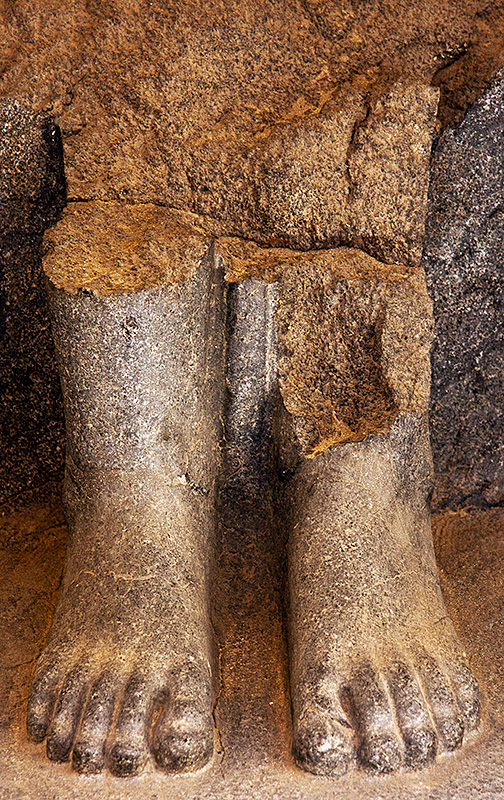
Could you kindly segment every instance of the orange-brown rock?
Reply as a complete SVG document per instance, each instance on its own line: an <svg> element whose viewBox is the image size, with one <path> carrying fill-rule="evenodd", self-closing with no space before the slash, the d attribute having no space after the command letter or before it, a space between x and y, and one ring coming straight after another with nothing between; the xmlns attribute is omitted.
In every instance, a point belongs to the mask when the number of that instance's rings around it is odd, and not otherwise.
<svg viewBox="0 0 504 800"><path fill-rule="evenodd" d="M400 412L423 412L428 408L430 371L429 356L432 332L430 304L422 271L386 266L357 250L339 248L291 260L280 281L277 317L279 362L279 383L284 405L292 417L295 433L303 454L309 457L318 455L333 445L364 439L367 435L388 431Z"/></svg>
<svg viewBox="0 0 504 800"><path fill-rule="evenodd" d="M427 163L435 114L435 94L427 86L434 80L453 106L465 96L459 71L442 78L452 61L470 62L472 73L498 67L498 8L489 17L480 0L384 4L382 0L348 3L252 0L245 4L234 2L90 2L71 0L19 2L6 4L0 14L0 98L17 98L33 109L53 113L62 128L70 199L155 203L201 213L217 220L222 234L240 235L264 244L304 249L348 244L359 246L384 261L417 263L423 227Z"/></svg>
<svg viewBox="0 0 504 800"><path fill-rule="evenodd" d="M98 201L70 203L62 218L45 236L44 272L54 285L73 295L83 288L99 296L138 292L164 283L177 284L193 275L199 263L209 248L211 239L195 215L150 204L130 204Z"/></svg>

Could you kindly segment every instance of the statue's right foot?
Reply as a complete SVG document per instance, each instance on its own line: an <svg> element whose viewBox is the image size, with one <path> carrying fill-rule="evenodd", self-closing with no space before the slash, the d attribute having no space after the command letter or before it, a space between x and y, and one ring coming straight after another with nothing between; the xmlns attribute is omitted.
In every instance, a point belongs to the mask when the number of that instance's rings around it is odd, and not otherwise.
<svg viewBox="0 0 504 800"><path fill-rule="evenodd" d="M47 757L55 761L71 761L77 772L96 773L107 767L118 777L139 774L151 756L167 772L184 773L201 769L211 760L214 748L213 716L212 638L208 610L206 568L195 554L192 530L180 528L180 508L191 506L193 489L187 486L165 487L144 473L143 478L103 487L101 499L90 510L93 526L93 538L85 519L75 519L65 567L64 582L49 638L35 671L28 709L28 733L35 742L46 740Z"/></svg>
<svg viewBox="0 0 504 800"><path fill-rule="evenodd" d="M48 276L52 324L65 404L67 451L64 497L69 533L62 587L49 636L36 668L28 708L28 733L37 742L45 741L49 759L71 762L79 772L95 773L107 766L114 775L137 775L151 758L164 771L183 773L202 769L213 755L214 648L210 617L210 586L214 539L216 481L220 465L220 411L223 399L223 281L209 240L171 212L153 207L97 203L72 203L52 233L44 266Z"/></svg>

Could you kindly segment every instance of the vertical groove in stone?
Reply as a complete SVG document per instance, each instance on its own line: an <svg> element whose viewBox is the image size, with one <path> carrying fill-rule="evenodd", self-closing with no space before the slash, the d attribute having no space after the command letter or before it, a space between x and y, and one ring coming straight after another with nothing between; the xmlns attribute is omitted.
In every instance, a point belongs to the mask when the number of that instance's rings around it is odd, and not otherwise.
<svg viewBox="0 0 504 800"><path fill-rule="evenodd" d="M275 326L276 286L262 281L244 281L230 285L228 296L228 334L227 377L228 399L226 417L226 473L225 482L228 490L234 489L247 496L260 495L271 486L272 425L276 386L276 335Z"/></svg>

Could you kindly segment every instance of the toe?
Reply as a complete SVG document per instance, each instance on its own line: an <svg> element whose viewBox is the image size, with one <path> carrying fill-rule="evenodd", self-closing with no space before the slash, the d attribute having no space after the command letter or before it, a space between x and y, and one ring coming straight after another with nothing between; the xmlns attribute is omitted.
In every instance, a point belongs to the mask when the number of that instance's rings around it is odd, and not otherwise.
<svg viewBox="0 0 504 800"><path fill-rule="evenodd" d="M339 715L314 706L301 713L295 722L294 729L293 754L297 764L303 769L315 774L335 777L343 775L349 770L355 759L353 743L351 737L352 733L341 709Z"/></svg>
<svg viewBox="0 0 504 800"><path fill-rule="evenodd" d="M56 669L39 668L33 679L28 703L27 718L27 732L30 739L35 742L40 743L45 739L51 723L59 689L59 675Z"/></svg>
<svg viewBox="0 0 504 800"><path fill-rule="evenodd" d="M160 715L153 732L152 747L156 762L163 770L175 773L186 773L200 770L211 760L214 750L214 730L211 703L211 678L209 670L194 663L190 663L171 674L169 681L169 700Z"/></svg>
<svg viewBox="0 0 504 800"><path fill-rule="evenodd" d="M395 664L386 677L389 689L395 708L397 723L403 739L405 749L404 764L411 769L416 769L426 766L435 758L437 745L435 732L418 682L412 671L405 664Z"/></svg>
<svg viewBox="0 0 504 800"><path fill-rule="evenodd" d="M101 675L92 688L87 702L73 749L72 760L73 768L80 773L89 774L99 773L105 765L105 746L114 709L118 683L118 676L107 671Z"/></svg>
<svg viewBox="0 0 504 800"><path fill-rule="evenodd" d="M430 726L426 725L418 728L412 728L403 732L403 739L405 747L405 757L404 761L405 765L408 769L418 769L428 766L435 758L437 750L437 741L435 733Z"/></svg>
<svg viewBox="0 0 504 800"><path fill-rule="evenodd" d="M126 777L140 774L148 758L148 726L152 711L153 699L153 693L151 685L142 676L135 674L128 681L121 701L116 724L111 734L108 753L108 763L110 771L118 777Z"/></svg>
<svg viewBox="0 0 504 800"><path fill-rule="evenodd" d="M460 710L464 721L465 730L470 731L477 729L480 721L480 708L479 689L478 684L472 672L466 663L461 663L451 672L451 684Z"/></svg>
<svg viewBox="0 0 504 800"><path fill-rule="evenodd" d="M389 773L397 770L403 762L403 747L395 729L395 714L382 682L377 673L370 667L366 667L359 670L352 680L348 689L353 714L355 718L359 740L358 757L363 768L372 773Z"/></svg>
<svg viewBox="0 0 504 800"><path fill-rule="evenodd" d="M358 751L359 759L363 767L368 771L375 774L386 774L397 771L401 765L402 761L401 747L396 738L393 734L371 734L368 736L364 736Z"/></svg>
<svg viewBox="0 0 504 800"><path fill-rule="evenodd" d="M153 749L157 765L166 771L177 773L194 772L204 767L212 758L214 746L214 737L213 720L211 714L194 708L192 703L177 702L168 706L161 716L156 726L153 737Z"/></svg>
<svg viewBox="0 0 504 800"><path fill-rule="evenodd" d="M75 735L82 711L88 687L87 675L84 670L77 668L69 674L62 688L57 701L55 713L47 737L46 749L48 758L55 761L69 761Z"/></svg>
<svg viewBox="0 0 504 800"><path fill-rule="evenodd" d="M451 751L459 748L462 744L464 732L463 718L457 703L448 678L441 670L436 661L431 657L426 655L420 659L418 666L418 672L421 678L425 695L437 733L439 751Z"/></svg>

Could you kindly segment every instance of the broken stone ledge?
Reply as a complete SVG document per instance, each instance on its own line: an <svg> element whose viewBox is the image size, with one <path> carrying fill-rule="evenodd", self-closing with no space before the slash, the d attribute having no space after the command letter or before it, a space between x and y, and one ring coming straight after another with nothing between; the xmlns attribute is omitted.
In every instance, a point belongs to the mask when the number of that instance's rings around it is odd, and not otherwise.
<svg viewBox="0 0 504 800"><path fill-rule="evenodd" d="M263 248L254 243L231 237L214 238L205 227L205 220L195 215L153 206L94 202L70 204L58 224L46 233L44 267L50 285L71 296L83 291L103 298L153 290L157 285L181 286L192 279L203 258L213 248L226 269L227 282L262 280L278 284L278 298L275 318L278 359L278 383L284 406L291 416L301 455L311 458L336 444L361 440L369 434L387 432L400 412L423 412L428 406L430 373L429 358L432 331L431 308L422 271L416 267L384 264L357 249L345 248L304 252L281 248ZM264 313L257 323L267 325Z"/></svg>

